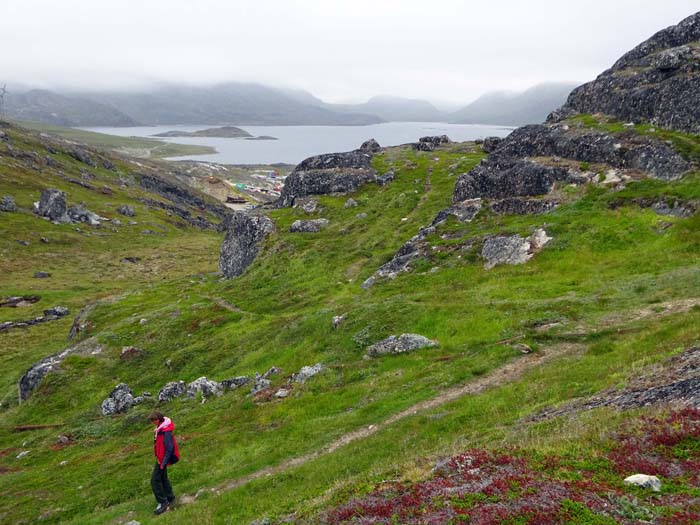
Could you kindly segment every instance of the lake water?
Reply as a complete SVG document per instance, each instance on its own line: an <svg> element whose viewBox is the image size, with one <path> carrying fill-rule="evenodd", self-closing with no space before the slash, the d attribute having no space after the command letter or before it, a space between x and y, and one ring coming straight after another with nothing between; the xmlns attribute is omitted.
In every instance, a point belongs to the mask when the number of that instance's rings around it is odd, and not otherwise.
<svg viewBox="0 0 700 525"><path fill-rule="evenodd" d="M283 163L296 164L309 156L325 153L347 151L358 148L366 139L374 138L383 146L391 146L417 141L421 136L446 134L454 141L467 141L493 136L506 136L513 128L497 126L432 123L391 122L365 126L239 126L255 136L268 135L280 140L249 140L230 138L191 137L179 137L162 139L172 142L205 145L215 147L218 154L178 157L173 160L196 160L230 164L262 164ZM172 130L195 131L216 126L177 125L166 126L107 128L84 128L89 130L121 136L151 137L156 134Z"/></svg>

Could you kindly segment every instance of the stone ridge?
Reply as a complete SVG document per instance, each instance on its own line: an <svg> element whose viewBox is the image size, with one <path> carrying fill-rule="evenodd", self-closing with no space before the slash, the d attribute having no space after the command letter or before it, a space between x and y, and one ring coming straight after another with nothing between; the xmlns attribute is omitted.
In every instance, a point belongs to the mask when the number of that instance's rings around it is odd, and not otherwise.
<svg viewBox="0 0 700 525"><path fill-rule="evenodd" d="M645 122L665 128L691 133L700 133L700 11L676 25L663 30L624 55L609 69L604 72L595 80L579 87L572 92L564 106L550 115L547 121L556 122L577 113L603 113L626 121Z"/></svg>

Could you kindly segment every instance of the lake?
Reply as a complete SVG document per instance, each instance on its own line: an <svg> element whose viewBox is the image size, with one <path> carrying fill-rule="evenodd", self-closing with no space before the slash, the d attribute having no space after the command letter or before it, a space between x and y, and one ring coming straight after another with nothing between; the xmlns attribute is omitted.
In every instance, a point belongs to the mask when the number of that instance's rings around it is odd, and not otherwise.
<svg viewBox="0 0 700 525"><path fill-rule="evenodd" d="M275 137L280 140L248 140L236 138L184 137L167 138L163 140L185 144L207 145L216 148L218 154L178 157L172 160L196 160L230 164L262 164L283 163L296 164L309 156L325 153L347 151L358 148L366 139L374 138L383 146L391 146L417 141L421 136L446 134L454 141L467 141L493 136L506 136L513 128L497 126L436 123L390 122L365 126L239 126L254 136L266 135ZM117 128L107 127L83 128L92 131L121 136L151 137L156 134L172 130L193 131L214 127L210 125L175 125L173 126L123 127Z"/></svg>

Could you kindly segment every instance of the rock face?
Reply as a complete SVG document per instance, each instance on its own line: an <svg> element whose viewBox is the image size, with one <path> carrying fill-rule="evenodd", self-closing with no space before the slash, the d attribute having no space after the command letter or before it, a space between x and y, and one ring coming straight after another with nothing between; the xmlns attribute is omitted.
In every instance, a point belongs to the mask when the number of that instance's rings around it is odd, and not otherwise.
<svg viewBox="0 0 700 525"><path fill-rule="evenodd" d="M245 270L255 259L259 251L259 244L274 231L274 224L269 218L263 215L253 215L243 212L234 212L225 222L226 236L221 248L219 262L219 267L226 279L241 275Z"/></svg>
<svg viewBox="0 0 700 525"><path fill-rule="evenodd" d="M112 391L106 399L102 402L101 406L102 412L104 416L113 415L119 413L124 413L128 411L134 403L134 397L133 392L129 386L124 383L119 383Z"/></svg>
<svg viewBox="0 0 700 525"><path fill-rule="evenodd" d="M187 398L193 398L197 396L197 394L201 394L203 398L222 395L224 389L220 383L210 380L205 377L201 377L187 385Z"/></svg>
<svg viewBox="0 0 700 525"><path fill-rule="evenodd" d="M495 236L487 238L484 242L482 250L482 256L485 261L485 268L490 269L498 265L506 264L511 265L523 264L529 260L546 244L551 240L543 229L538 229L529 238L523 238L517 235L511 236Z"/></svg>
<svg viewBox="0 0 700 525"><path fill-rule="evenodd" d="M400 354L424 348L437 347L438 343L421 335L415 334L403 334L397 337L393 335L367 348L367 354L372 357L390 354Z"/></svg>
<svg viewBox="0 0 700 525"><path fill-rule="evenodd" d="M70 220L67 214L66 194L62 191L54 189L47 189L42 191L39 203L35 203L35 212L39 215L47 218L52 221L63 222L69 222Z"/></svg>
<svg viewBox="0 0 700 525"><path fill-rule="evenodd" d="M370 164L372 154L359 150L349 152L326 154L308 158L301 162L287 178L277 205L281 207L292 206L298 198L313 195L333 194L353 192L362 185L376 180L377 174Z"/></svg>
<svg viewBox="0 0 700 525"><path fill-rule="evenodd" d="M600 75L597 79L574 90L563 107L550 116L550 120L555 121L575 113L604 113L625 121L646 122L662 127L693 133L700 133L700 32L700 13L696 13L676 25L661 31L620 58L611 68Z"/></svg>
<svg viewBox="0 0 700 525"><path fill-rule="evenodd" d="M14 212L17 210L15 202L13 197L8 195L4 195L0 200L0 212Z"/></svg>
<svg viewBox="0 0 700 525"><path fill-rule="evenodd" d="M679 178L690 169L690 164L664 142L630 132L616 136L597 130L577 129L564 125L527 125L516 130L500 142L499 146L485 160L458 179L453 196L453 203L478 197L496 199L545 195L553 189L555 182L578 183L587 181L578 170L556 163L555 158L564 158L579 162L604 164L613 168L642 171L653 177L670 180Z"/></svg>
<svg viewBox="0 0 700 525"><path fill-rule="evenodd" d="M322 219L304 220L298 220L294 222L291 226L289 230L292 233L316 233L320 231L327 226L328 226L329 222L327 219L321 218Z"/></svg>
<svg viewBox="0 0 700 525"><path fill-rule="evenodd" d="M186 390L185 382L181 381L174 381L166 384L163 388L159 390L157 398L159 402L166 402L181 396L185 394Z"/></svg>
<svg viewBox="0 0 700 525"><path fill-rule="evenodd" d="M52 355L42 359L33 365L23 374L18 383L19 397L20 402L27 399L38 386L45 375L58 369L61 363L68 357L72 355L94 355L100 353L101 349L95 338L90 338L57 354Z"/></svg>

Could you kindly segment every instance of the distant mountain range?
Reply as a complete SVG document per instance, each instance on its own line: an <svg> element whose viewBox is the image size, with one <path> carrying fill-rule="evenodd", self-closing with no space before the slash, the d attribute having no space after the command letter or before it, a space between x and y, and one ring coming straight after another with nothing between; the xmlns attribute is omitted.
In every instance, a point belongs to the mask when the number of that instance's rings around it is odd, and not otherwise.
<svg viewBox="0 0 700 525"><path fill-rule="evenodd" d="M428 101L389 96L378 96L360 104L333 104L324 102L307 91L275 88L252 83L232 82L210 87L164 86L149 91L133 92L108 91L94 92L57 92L40 89L10 92L6 99L7 116L23 120L31 120L69 127L199 124L212 125L364 125L390 121L443 122L506 125L518 125L542 122L551 111L561 106L576 83L549 83L539 85L518 94L499 92L487 93L469 105L453 113L441 111Z"/></svg>
<svg viewBox="0 0 700 525"><path fill-rule="evenodd" d="M464 108L449 115L449 121L453 123L505 125L514 125L518 126L543 122L551 111L560 107L566 102L568 95L579 83L544 83L533 87L521 93L493 92L485 94Z"/></svg>

